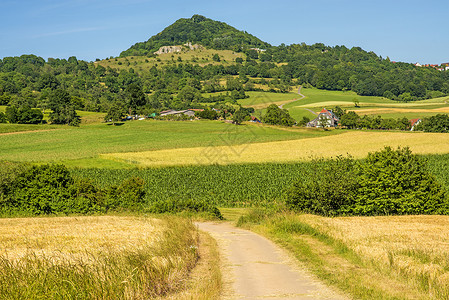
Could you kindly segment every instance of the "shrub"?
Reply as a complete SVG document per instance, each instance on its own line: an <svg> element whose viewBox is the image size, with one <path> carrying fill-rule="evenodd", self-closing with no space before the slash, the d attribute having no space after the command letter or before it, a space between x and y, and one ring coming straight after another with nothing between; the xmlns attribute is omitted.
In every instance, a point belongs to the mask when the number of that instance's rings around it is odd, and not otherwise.
<svg viewBox="0 0 449 300"><path fill-rule="evenodd" d="M48 214L63 210L65 203L71 196L68 188L74 183L66 167L62 165L43 165L41 166L34 166L27 170L17 177L13 184L13 189L10 204L14 207L33 214Z"/></svg>
<svg viewBox="0 0 449 300"><path fill-rule="evenodd" d="M81 179L74 181L70 173L64 165L51 164L31 167L6 163L0 172L0 211L4 214L25 214L29 215L52 214L81 214L102 213L112 209L133 209L142 203L145 195L143 179L138 178L132 178L125 180L119 185L103 189L98 187L88 180Z"/></svg>
<svg viewBox="0 0 449 300"><path fill-rule="evenodd" d="M310 172L300 180L293 184L286 194L286 204L290 209L330 216L341 215L385 215L418 214L449 214L449 205L442 187L428 171L424 159L412 154L409 148L400 148L394 150L386 146L383 150L369 154L366 160L357 162L350 158L339 158L327 161L315 162Z"/></svg>
<svg viewBox="0 0 449 300"><path fill-rule="evenodd" d="M300 180L294 183L287 193L286 203L289 208L302 211L323 215L328 215L332 216L346 214L350 212L355 200L358 187L357 176L358 171L356 162L351 158L336 157L338 158L326 161L322 159L314 162L308 173Z"/></svg>
<svg viewBox="0 0 449 300"><path fill-rule="evenodd" d="M445 198L444 192L440 184L436 181L435 177L428 172L425 160L417 155L413 155L409 148L398 148L396 151L387 146L384 150L369 154L367 159L361 166L361 174L359 178L360 187L359 187L355 205L353 208L354 213L360 215L412 214L445 214L449 213L448 203Z"/></svg>
<svg viewBox="0 0 449 300"><path fill-rule="evenodd" d="M118 186L113 186L109 188L107 200L106 205L105 203L107 209L124 208L135 208L142 204L145 196L144 182L141 178L133 177L124 181Z"/></svg>
<svg viewBox="0 0 449 300"><path fill-rule="evenodd" d="M202 213L206 213L210 215L219 219L223 219L222 215L218 208L210 204L205 201L195 201L190 199L186 200L177 200L171 199L164 201L159 201L152 204L149 209L149 212L154 213L176 213L185 212Z"/></svg>

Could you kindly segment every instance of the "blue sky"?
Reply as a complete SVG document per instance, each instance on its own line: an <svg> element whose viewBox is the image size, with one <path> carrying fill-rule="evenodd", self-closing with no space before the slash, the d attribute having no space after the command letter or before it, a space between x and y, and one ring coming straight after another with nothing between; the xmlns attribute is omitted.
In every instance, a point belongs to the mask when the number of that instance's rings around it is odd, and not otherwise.
<svg viewBox="0 0 449 300"><path fill-rule="evenodd" d="M161 0L38 0L0 0L0 58L25 54L35 54L42 57L67 58L71 56L90 61L118 55L135 43L146 40L180 18L188 18L195 14L201 14L209 18L225 22L238 29L246 31L273 45L299 43L303 42L310 44L321 42L327 45L344 45L348 47L357 46L396 61L428 63L438 63L449 62L449 0L428 0L424 1L408 0L307 0L280 0L276 1L256 0L199 1Z"/></svg>

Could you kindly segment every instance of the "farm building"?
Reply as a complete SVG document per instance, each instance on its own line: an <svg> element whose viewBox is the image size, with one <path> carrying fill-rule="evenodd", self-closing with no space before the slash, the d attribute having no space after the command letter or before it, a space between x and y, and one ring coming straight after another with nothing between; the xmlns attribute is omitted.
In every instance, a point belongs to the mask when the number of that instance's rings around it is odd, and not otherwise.
<svg viewBox="0 0 449 300"><path fill-rule="evenodd" d="M187 109L189 110L182 110L178 111L174 110L168 110L160 112L160 116L176 115L180 115L182 114L193 117L195 113L195 111L191 110Z"/></svg>
<svg viewBox="0 0 449 300"><path fill-rule="evenodd" d="M409 130L414 131L416 126L420 124L422 121L422 119L418 118L410 120L409 121L411 125L411 129Z"/></svg>
<svg viewBox="0 0 449 300"><path fill-rule="evenodd" d="M336 127L338 124L339 119L336 116L332 111L333 110L328 110L325 108L318 114L317 118L316 118L308 123L307 122L307 127L321 127L324 121L326 123L325 127Z"/></svg>
<svg viewBox="0 0 449 300"><path fill-rule="evenodd" d="M262 123L257 117L253 116L251 116L251 122L258 123Z"/></svg>

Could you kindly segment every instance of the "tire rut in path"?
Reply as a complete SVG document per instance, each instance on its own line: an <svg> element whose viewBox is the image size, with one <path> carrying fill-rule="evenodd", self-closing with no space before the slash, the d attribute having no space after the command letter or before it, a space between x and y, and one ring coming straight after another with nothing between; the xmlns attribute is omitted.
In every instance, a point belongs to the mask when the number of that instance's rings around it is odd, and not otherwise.
<svg viewBox="0 0 449 300"><path fill-rule="evenodd" d="M220 249L222 258L222 269L225 291L223 298L229 299L347 299L322 283L294 264L290 257L279 247L267 239L252 232L234 227L228 223L197 223L200 230L208 232L216 239Z"/></svg>

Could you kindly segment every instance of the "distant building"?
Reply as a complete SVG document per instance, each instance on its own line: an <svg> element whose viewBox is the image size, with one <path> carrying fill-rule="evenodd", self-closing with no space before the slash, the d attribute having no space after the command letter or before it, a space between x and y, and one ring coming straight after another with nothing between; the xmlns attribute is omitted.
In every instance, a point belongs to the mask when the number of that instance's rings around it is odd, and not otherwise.
<svg viewBox="0 0 449 300"><path fill-rule="evenodd" d="M318 114L317 118L316 118L308 123L307 122L307 127L321 127L322 125L322 121L320 120L326 120L327 125L324 126L327 127L336 127L338 124L339 120L336 116L332 111L333 110L328 110L325 108Z"/></svg>
<svg viewBox="0 0 449 300"><path fill-rule="evenodd" d="M255 116L251 116L251 122L257 123L261 123L261 121L256 117Z"/></svg>
<svg viewBox="0 0 449 300"><path fill-rule="evenodd" d="M420 124L422 121L422 119L418 118L410 120L409 121L411 125L411 127L410 131L414 131L416 126Z"/></svg>
<svg viewBox="0 0 449 300"><path fill-rule="evenodd" d="M160 116L177 115L182 115L180 114L186 115L192 117L194 116L195 112L195 111L189 109L187 110L182 110L178 111L174 110L168 110L160 112Z"/></svg>

